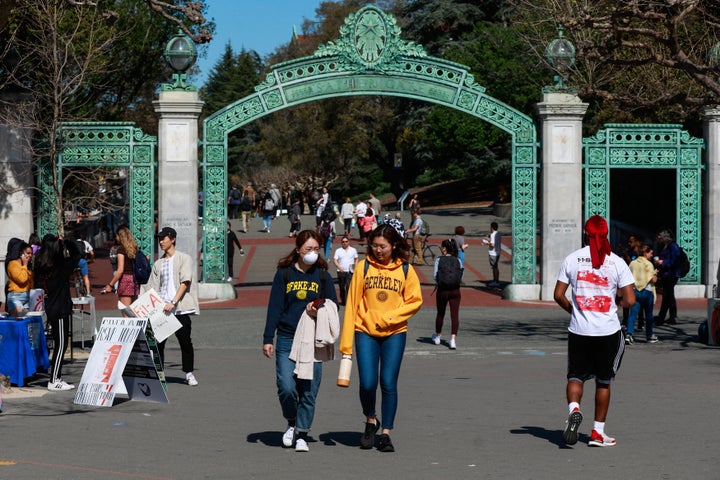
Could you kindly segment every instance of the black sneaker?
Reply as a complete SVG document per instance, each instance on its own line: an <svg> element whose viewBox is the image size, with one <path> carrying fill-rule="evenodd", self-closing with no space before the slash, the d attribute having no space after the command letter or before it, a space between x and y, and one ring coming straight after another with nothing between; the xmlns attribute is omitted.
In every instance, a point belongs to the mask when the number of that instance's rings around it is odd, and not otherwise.
<svg viewBox="0 0 720 480"><path fill-rule="evenodd" d="M579 409L575 409L568 417L565 429L562 436L563 441L567 445L573 445L577 443L578 439L578 430L581 423L583 419L583 416Z"/></svg>
<svg viewBox="0 0 720 480"><path fill-rule="evenodd" d="M394 452L394 447L388 434L382 434L379 439L378 446L378 450L381 452Z"/></svg>
<svg viewBox="0 0 720 480"><path fill-rule="evenodd" d="M375 441L375 435L380 427L380 423L376 417L374 423L365 422L365 428L362 438L361 436L360 447L362 449L369 449L373 448Z"/></svg>

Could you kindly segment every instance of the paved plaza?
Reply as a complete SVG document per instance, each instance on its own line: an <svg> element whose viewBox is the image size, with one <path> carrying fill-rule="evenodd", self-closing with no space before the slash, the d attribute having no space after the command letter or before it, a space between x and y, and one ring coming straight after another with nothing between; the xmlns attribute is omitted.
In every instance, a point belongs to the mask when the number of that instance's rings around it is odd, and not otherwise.
<svg viewBox="0 0 720 480"><path fill-rule="evenodd" d="M589 448L586 443L592 426L594 386L587 385L580 440L572 449L562 444L561 433L566 415L565 380L567 314L550 302L509 302L500 299L500 292L485 287L482 278L488 276L487 252L478 245L491 220L485 214L430 217L439 237L458 222L470 232L469 272L463 292L457 351L430 343L436 309L429 280L423 290L425 305L410 323L406 353L400 375L400 401L393 438L395 454L358 449L363 423L354 371L349 390L334 386L339 362L326 363L308 454L280 447L285 423L276 396L274 362L263 357L260 346L269 284L277 257L289 251L291 240L278 233L240 235L248 254L236 257L238 300L203 302L202 315L193 319L198 388L183 385L178 344L171 338L166 352L169 404L142 403L118 398L112 408L93 408L73 405L73 392L47 393L45 375L35 376L28 387L16 388L5 397L0 423L0 479L268 479L325 477L350 479L387 478L552 479L560 477L658 479L718 479L715 434L720 424L717 413L720 352L697 342L697 325L705 316L704 300L680 300L679 324L656 329L662 343L652 345L639 341L627 349L614 389L606 430L619 442L612 448ZM84 368L83 352L76 348L76 361L65 365L64 378L77 384ZM101 298L101 316L114 316L110 298ZM506 257L500 279L508 281L509 261ZM431 278L431 267L420 267L422 277ZM444 335L449 338L449 318ZM287 221L279 218L284 232Z"/></svg>

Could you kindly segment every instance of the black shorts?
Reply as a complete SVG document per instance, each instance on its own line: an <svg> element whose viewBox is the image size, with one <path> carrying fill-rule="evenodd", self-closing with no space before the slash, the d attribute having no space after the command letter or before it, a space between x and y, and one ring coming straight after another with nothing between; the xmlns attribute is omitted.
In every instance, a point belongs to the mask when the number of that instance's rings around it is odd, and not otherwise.
<svg viewBox="0 0 720 480"><path fill-rule="evenodd" d="M620 366L625 348L624 338L620 330L614 334L606 336L585 336L569 333L568 340L568 362L567 379L583 382L594 377L598 383L609 384L614 378Z"/></svg>

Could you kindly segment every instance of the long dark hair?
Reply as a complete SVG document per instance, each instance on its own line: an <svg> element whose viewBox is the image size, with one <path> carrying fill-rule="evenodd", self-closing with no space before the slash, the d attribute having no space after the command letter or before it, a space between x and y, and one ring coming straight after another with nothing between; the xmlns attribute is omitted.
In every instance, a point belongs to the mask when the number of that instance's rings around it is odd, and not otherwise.
<svg viewBox="0 0 720 480"><path fill-rule="evenodd" d="M458 248L457 244L454 239L450 238L445 240L441 243L441 248L445 249L446 251L449 255L457 257L458 255Z"/></svg>
<svg viewBox="0 0 720 480"><path fill-rule="evenodd" d="M78 250L75 242L71 241L66 242L62 239L52 234L46 234L42 240L41 248L37 254L34 266L34 273L41 279L47 279L60 272L60 268L67 258L77 256Z"/></svg>
<svg viewBox="0 0 720 480"><path fill-rule="evenodd" d="M400 235L395 228L387 224L382 224L369 233L367 244L367 251L366 256L372 258L375 262L377 260L372 249L373 240L378 237L383 237L389 242L392 248L392 260L400 259L407 261L409 257L409 247L407 243Z"/></svg>
<svg viewBox="0 0 720 480"><path fill-rule="evenodd" d="M277 268L285 268L297 262L300 255L298 252L307 241L311 238L315 239L321 248L324 242L319 234L313 230L304 230L299 232L295 241L295 248L287 255L278 261ZM327 270L328 268L328 262L320 255L315 265L319 268Z"/></svg>

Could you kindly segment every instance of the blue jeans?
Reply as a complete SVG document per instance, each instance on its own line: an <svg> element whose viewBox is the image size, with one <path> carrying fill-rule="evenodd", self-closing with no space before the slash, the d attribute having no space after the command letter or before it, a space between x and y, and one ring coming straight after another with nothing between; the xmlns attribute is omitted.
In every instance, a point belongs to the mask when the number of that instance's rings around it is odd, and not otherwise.
<svg viewBox="0 0 720 480"><path fill-rule="evenodd" d="M29 308L29 291L25 292L8 292L6 301L9 313L13 313L17 309L21 310Z"/></svg>
<svg viewBox="0 0 720 480"><path fill-rule="evenodd" d="M363 332L355 332L355 345L359 378L360 399L363 413L366 417L376 417L376 392L379 381L382 395L381 418L382 428L392 429L394 425L394 420L397 409L398 401L397 384L400 367L406 343L406 332L396 334L385 337L373 337Z"/></svg>
<svg viewBox="0 0 720 480"><path fill-rule="evenodd" d="M271 227L272 216L273 216L271 212L265 213L267 212L263 212L262 218L263 220L263 226L269 231Z"/></svg>
<svg viewBox="0 0 720 480"><path fill-rule="evenodd" d="M283 415L290 422L295 421L296 432L308 432L311 427L315 411L315 401L321 383L322 373L322 362L314 362L313 379L309 380L298 379L294 372L296 362L289 359L293 337L282 336L278 335L275 348L278 395Z"/></svg>
<svg viewBox="0 0 720 480"><path fill-rule="evenodd" d="M646 338L649 338L653 336L654 325L653 312L653 292L645 289L641 291L634 289L636 298L636 302L630 310L627 325L627 334L634 335L635 322L642 307L645 318L645 326Z"/></svg>

